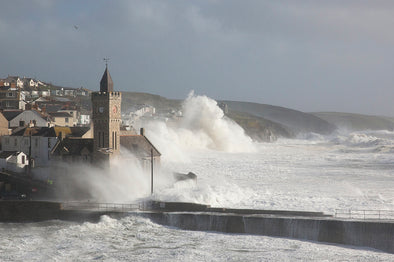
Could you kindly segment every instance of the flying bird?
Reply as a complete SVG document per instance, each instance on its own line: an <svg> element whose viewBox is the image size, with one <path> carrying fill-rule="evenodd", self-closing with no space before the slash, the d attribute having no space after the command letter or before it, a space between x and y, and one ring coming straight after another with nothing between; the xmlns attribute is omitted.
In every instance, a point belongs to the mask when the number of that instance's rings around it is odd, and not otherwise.
<svg viewBox="0 0 394 262"><path fill-rule="evenodd" d="M80 26L75 25L74 24L74 27L77 31L79 27Z"/></svg>

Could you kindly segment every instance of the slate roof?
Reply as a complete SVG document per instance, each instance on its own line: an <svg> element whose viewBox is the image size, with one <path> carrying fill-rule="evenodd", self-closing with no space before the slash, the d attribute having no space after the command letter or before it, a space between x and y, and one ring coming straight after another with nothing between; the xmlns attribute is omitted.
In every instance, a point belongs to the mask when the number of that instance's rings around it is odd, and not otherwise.
<svg viewBox="0 0 394 262"><path fill-rule="evenodd" d="M15 151L2 151L4 152L0 152L0 157L1 159L5 159L13 155L15 155L19 152Z"/></svg>
<svg viewBox="0 0 394 262"><path fill-rule="evenodd" d="M44 108L47 113L56 112L62 109L63 105L61 104L43 104L39 107Z"/></svg>
<svg viewBox="0 0 394 262"><path fill-rule="evenodd" d="M53 112L48 114L52 117L72 117L69 113L65 112Z"/></svg>
<svg viewBox="0 0 394 262"><path fill-rule="evenodd" d="M9 121L10 121L23 112L24 111L18 110L6 110L2 112L3 116Z"/></svg>
<svg viewBox="0 0 394 262"><path fill-rule="evenodd" d="M90 128L88 127L21 127L23 128L18 128L14 130L11 136L30 136L30 132L32 136L54 137L58 137L63 133L67 138L67 136L72 137L79 137L83 136L86 132L88 132Z"/></svg>
<svg viewBox="0 0 394 262"><path fill-rule="evenodd" d="M73 137L81 137L87 133L90 129L90 127L69 127L71 131Z"/></svg>
<svg viewBox="0 0 394 262"><path fill-rule="evenodd" d="M93 153L93 143L94 143L93 139L75 138L67 138L63 140L58 142L52 150L51 154L58 155L62 154L61 155L65 154L70 155L80 155L84 148L85 148L90 152L88 153Z"/></svg>
<svg viewBox="0 0 394 262"><path fill-rule="evenodd" d="M120 142L121 146L129 150L133 153L138 156L147 157L149 157L151 154L150 150L153 149L153 156L161 156L161 154L154 146L145 136L139 135L123 135L125 136L120 136Z"/></svg>
<svg viewBox="0 0 394 262"><path fill-rule="evenodd" d="M106 67L105 71L100 82L100 92L112 92L114 91L113 86L113 82L107 67Z"/></svg>

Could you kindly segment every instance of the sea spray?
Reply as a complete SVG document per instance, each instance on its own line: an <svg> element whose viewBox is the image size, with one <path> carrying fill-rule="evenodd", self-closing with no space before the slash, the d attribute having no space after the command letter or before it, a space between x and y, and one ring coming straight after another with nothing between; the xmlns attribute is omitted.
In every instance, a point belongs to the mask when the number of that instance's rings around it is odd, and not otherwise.
<svg viewBox="0 0 394 262"><path fill-rule="evenodd" d="M167 122L155 120L143 123L147 136L159 150L162 154L161 159L162 166L160 174L157 174L161 179L170 181L174 184L166 187L163 182L156 188L152 197L156 200L169 201L178 201L199 203L203 203L217 206L224 205L240 201L244 192L234 183L227 181L226 176L217 174L216 176L195 170L191 170L192 164L190 158L197 152L220 152L224 153L255 152L257 147L240 126L225 116L222 110L218 105L216 101L206 96L199 96L191 92L182 104L183 117L175 121L171 120ZM179 182L175 182L171 177L172 172L180 172L187 173L191 171L197 173L197 183L185 181ZM206 180L207 177L214 177L215 179Z"/></svg>
<svg viewBox="0 0 394 262"><path fill-rule="evenodd" d="M162 153L162 158L164 161L175 162L189 161L185 153L191 150L204 150L208 149L229 152L254 152L256 148L251 138L245 134L244 130L237 124L230 119L224 116L223 110L219 108L216 101L206 96L195 95L191 92L182 105L183 116L177 123L170 125L162 121L151 121L145 124L147 135Z"/></svg>
<svg viewBox="0 0 394 262"><path fill-rule="evenodd" d="M57 168L61 168L65 172L54 174L53 178L57 187L58 197L61 200L88 200L113 203L124 203L133 202L138 199L146 197L150 195L150 172L142 167L141 162L133 155L122 147L122 155L118 158L114 158L111 162L110 168L102 168L95 166L83 164L79 164L67 165L60 163Z"/></svg>

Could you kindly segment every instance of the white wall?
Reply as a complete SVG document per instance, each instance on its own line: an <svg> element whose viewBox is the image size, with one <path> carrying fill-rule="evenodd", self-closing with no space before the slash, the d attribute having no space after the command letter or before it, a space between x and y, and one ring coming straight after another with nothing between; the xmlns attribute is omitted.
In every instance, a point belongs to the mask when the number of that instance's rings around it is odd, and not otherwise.
<svg viewBox="0 0 394 262"><path fill-rule="evenodd" d="M49 165L50 157L50 152L56 143L57 141L57 137L51 137L31 136L31 155L35 162L35 166L45 166ZM30 136L4 136L1 138L2 144L2 151L16 151L23 152L27 155L29 154Z"/></svg>
<svg viewBox="0 0 394 262"><path fill-rule="evenodd" d="M48 122L39 115L40 114L31 110L28 110L23 112L9 122L9 127L11 128L15 127L19 127L20 121L24 121L26 126L27 125L28 125L30 121L36 120L36 126L39 127L46 127L48 126Z"/></svg>

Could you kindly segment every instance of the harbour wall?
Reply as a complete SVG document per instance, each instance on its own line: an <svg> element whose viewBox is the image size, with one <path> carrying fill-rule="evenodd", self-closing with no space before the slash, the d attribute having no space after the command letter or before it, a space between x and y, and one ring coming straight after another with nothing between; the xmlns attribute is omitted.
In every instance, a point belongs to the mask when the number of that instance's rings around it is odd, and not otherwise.
<svg viewBox="0 0 394 262"><path fill-rule="evenodd" d="M390 253L394 253L394 223L381 221L362 221L342 220L330 218L302 217L283 217L272 215L251 215L229 214L207 213L156 212L144 213L144 216L148 217L153 221L160 224L187 230L212 231L230 233L237 233L280 237L347 245L373 248Z"/></svg>
<svg viewBox="0 0 394 262"><path fill-rule="evenodd" d="M183 203L163 203L153 204L149 210L144 212L138 211L128 211L80 209L64 209L62 203L43 201L0 201L0 222L32 222L59 219L64 220L82 222L88 221L93 222L99 221L102 215L107 215L115 218L119 218L133 214L146 217L159 224L187 230L212 231L227 233L261 235L296 239L355 246L368 247L394 254L394 221L345 220L333 218L318 212L263 210L211 208L203 205Z"/></svg>
<svg viewBox="0 0 394 262"><path fill-rule="evenodd" d="M0 200L0 222L22 223L29 222L37 222L57 219L70 221L81 222L89 221L90 222L98 222L103 215L107 215L116 218L120 218L129 215L127 212L117 212L108 210L106 211L89 210L85 209L74 209L64 210L61 202L39 201L27 201L15 200L17 201L9 200L10 201Z"/></svg>

